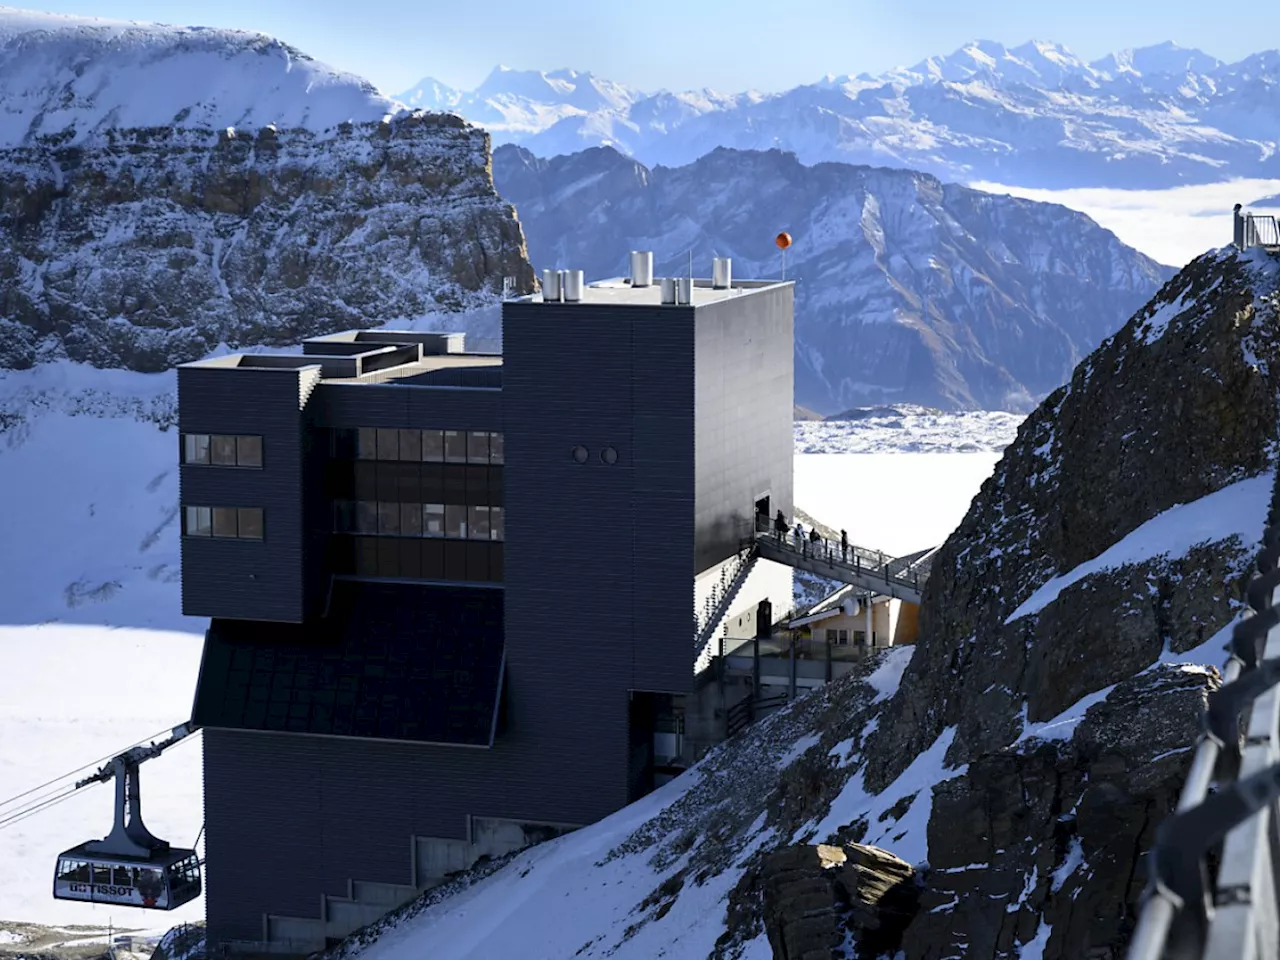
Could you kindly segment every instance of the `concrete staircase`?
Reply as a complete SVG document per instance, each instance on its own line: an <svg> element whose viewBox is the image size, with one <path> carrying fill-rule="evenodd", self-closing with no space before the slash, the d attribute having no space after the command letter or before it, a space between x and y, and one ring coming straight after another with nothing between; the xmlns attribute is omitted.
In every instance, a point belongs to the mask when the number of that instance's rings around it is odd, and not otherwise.
<svg viewBox="0 0 1280 960"><path fill-rule="evenodd" d="M465 840L414 836L411 841L411 885L377 881L349 880L347 896L323 895L319 917L266 916L266 942L242 947L238 952L268 954L278 956L306 956L369 925L448 879L450 875L469 869L484 857L497 858L576 829L576 825L522 822L493 818L472 817L469 822L469 838Z"/></svg>

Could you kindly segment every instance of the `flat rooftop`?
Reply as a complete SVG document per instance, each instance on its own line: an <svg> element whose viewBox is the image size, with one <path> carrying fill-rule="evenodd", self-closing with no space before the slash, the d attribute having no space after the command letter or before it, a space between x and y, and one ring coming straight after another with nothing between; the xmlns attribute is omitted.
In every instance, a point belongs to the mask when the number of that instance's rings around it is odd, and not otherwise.
<svg viewBox="0 0 1280 960"><path fill-rule="evenodd" d="M627 278L612 278L583 285L581 299L577 301L550 301L558 305L595 305L663 307L660 282L655 278L654 284L635 288ZM768 289L793 285L793 281L773 280L736 280L727 288L713 288L711 279L695 278L691 304L679 305L700 307ZM508 302L531 303L544 303L543 294L535 293Z"/></svg>
<svg viewBox="0 0 1280 960"><path fill-rule="evenodd" d="M463 334L388 330L352 330L302 341L302 352L238 354L212 358L181 365L188 368L258 371L319 369L321 382L358 384L395 383L407 385L483 389L500 389L502 382L502 356L491 353L465 353Z"/></svg>

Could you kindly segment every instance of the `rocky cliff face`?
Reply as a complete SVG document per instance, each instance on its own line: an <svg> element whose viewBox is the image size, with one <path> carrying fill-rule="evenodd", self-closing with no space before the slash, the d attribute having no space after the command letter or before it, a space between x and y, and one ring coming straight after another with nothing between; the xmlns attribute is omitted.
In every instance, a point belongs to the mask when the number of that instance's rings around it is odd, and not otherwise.
<svg viewBox="0 0 1280 960"><path fill-rule="evenodd" d="M948 735L946 762L963 773L935 789L929 829L930 882L903 944L909 957L1006 957L1017 944L1040 938L1045 958L1120 957L1142 881L1134 856L1151 844L1155 825L1174 805L1196 733L1196 712L1218 679L1213 667L1170 666L1170 662L1221 663L1225 629L1241 607L1245 570L1273 484L1280 364L1279 262L1265 254L1224 251L1200 257L1089 358L1026 422L959 528L938 554L921 613L921 641L867 753L866 784L874 790L895 782L912 758Z"/></svg>
<svg viewBox="0 0 1280 960"><path fill-rule="evenodd" d="M1280 257L1223 250L1202 257L1176 277L1031 415L937 558L925 597L918 645L889 651L726 744L667 788L602 822L437 891L343 949L366 960L400 960L427 954L446 959L514 951L590 957L775 958L897 957L903 960L1116 960L1123 956L1144 879L1139 860L1180 791L1207 696L1217 685L1229 627L1241 610L1244 579L1273 498L1280 383Z"/></svg>
<svg viewBox="0 0 1280 960"><path fill-rule="evenodd" d="M648 169L608 148L542 161L521 148L503 146L494 152L494 175L499 191L520 210L536 267L580 267L592 278L625 275L629 249L653 249L658 275L684 274L693 249L695 272L709 276L711 256L733 256L736 276L777 277L783 267L772 239L780 228L790 230L796 242L787 257L786 276L797 281L796 322L797 402L823 414L874 403L904 402L963 409L981 408L1027 411L1067 379L1078 361L1142 305L1172 273L1131 248L1081 214L1059 206L985 194L914 172L830 164L807 167L784 153L718 150L686 167Z"/></svg>
<svg viewBox="0 0 1280 960"><path fill-rule="evenodd" d="M111 24L7 12L0 15L0 349L0 366L21 367L61 358L154 372L203 355L218 346L285 345L312 334L391 321L429 323L435 315L490 307L508 276L522 292L534 285L519 223L492 187L487 134L452 115L404 112L359 79L335 72L276 40L248 33Z"/></svg>

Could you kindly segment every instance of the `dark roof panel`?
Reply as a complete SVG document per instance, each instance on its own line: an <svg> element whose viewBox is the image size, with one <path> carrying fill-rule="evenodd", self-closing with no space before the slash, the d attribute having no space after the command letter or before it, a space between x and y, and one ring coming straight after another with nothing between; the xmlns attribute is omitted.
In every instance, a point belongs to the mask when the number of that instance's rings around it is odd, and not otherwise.
<svg viewBox="0 0 1280 960"><path fill-rule="evenodd" d="M200 726L333 735L479 746L491 745L502 680L503 658L503 591L496 589L337 581L328 616L315 624L301 625L215 619L207 633L193 719Z"/></svg>

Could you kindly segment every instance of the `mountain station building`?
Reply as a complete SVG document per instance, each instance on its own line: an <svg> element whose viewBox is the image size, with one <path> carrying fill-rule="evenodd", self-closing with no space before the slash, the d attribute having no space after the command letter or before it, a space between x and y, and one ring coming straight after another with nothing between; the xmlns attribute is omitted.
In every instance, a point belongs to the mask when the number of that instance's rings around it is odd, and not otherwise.
<svg viewBox="0 0 1280 960"><path fill-rule="evenodd" d="M545 272L542 292L502 304L503 355L467 353L461 334L364 330L308 339L297 354L232 354L179 367L183 613L210 618L192 718L204 731L207 919L211 954L306 954L349 934L459 870L606 816L662 783L705 632L696 618L763 517L793 514L793 285L786 282L730 280L728 261L717 261L714 280L653 280L651 255L633 255L631 277L587 285L578 271ZM764 563L739 595L742 608L791 606L791 568Z"/></svg>

